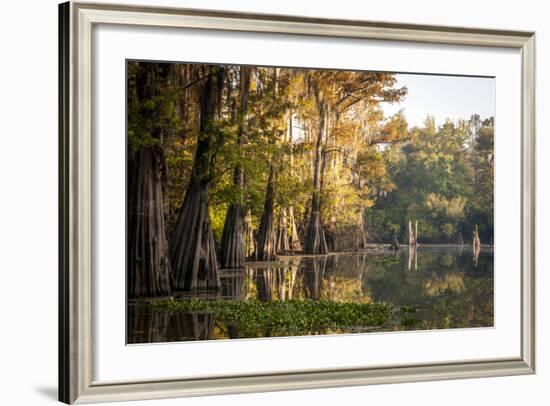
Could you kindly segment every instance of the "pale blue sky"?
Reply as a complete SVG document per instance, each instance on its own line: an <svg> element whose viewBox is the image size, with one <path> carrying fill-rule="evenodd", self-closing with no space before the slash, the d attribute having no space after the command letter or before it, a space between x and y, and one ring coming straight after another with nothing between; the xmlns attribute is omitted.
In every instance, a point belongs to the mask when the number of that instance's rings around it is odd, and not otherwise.
<svg viewBox="0 0 550 406"><path fill-rule="evenodd" d="M428 114L434 116L436 120L436 124L440 125L448 118L454 121L460 119L469 119L472 114L479 114L482 119L495 115L495 78L489 78L447 76L404 74L397 74L398 86L408 86L408 93L404 101L391 105L383 102L382 108L387 116L391 115L402 109L409 123L409 127L421 126Z"/></svg>

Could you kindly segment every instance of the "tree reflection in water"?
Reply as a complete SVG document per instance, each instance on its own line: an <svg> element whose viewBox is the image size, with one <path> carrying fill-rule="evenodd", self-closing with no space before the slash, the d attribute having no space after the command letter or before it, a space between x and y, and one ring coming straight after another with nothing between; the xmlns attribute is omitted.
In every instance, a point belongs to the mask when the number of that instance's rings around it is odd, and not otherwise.
<svg viewBox="0 0 550 406"><path fill-rule="evenodd" d="M215 316L211 313L192 312L192 313L151 310L145 305L139 305L135 304L128 307L128 343L145 343L164 342L208 340L212 339L215 323Z"/></svg>
<svg viewBox="0 0 550 406"><path fill-rule="evenodd" d="M393 261L388 256L382 255L372 257L370 263L370 271L364 283L369 290L373 301L391 303L397 308L404 306L413 307L417 310L413 316L414 323L405 325L394 325L393 330L451 328L488 327L493 325L493 299L494 295L493 276L493 249L481 249L476 253L469 248L428 248L418 247L412 258L416 256L419 264L415 272L399 272L397 267L393 266ZM407 262L411 263L410 252L407 256Z"/></svg>
<svg viewBox="0 0 550 406"><path fill-rule="evenodd" d="M471 247L454 247L433 248L421 246L412 250L403 249L396 252L378 250L334 255L281 257L279 261L247 264L247 268L221 272L222 293L204 292L183 295L176 299L203 298L221 298L225 300L253 300L268 301L303 300L323 300L364 303L387 303L393 305L396 312L396 319L378 329L384 331L411 329L421 329L482 327L493 326L493 249L483 248L474 253ZM234 326L228 326L216 320L214 314L206 312L185 313L158 309L154 311L146 306L133 303L128 306L128 343L201 340L242 337L240 333ZM402 307L414 309L414 313L400 314ZM268 337L273 333L268 329L263 334Z"/></svg>
<svg viewBox="0 0 550 406"><path fill-rule="evenodd" d="M327 256L320 256L312 259L309 267L305 268L303 272L304 278L305 291L305 295L307 299L311 299L318 300L321 296L321 292L323 284L323 280L327 271Z"/></svg>
<svg viewBox="0 0 550 406"><path fill-rule="evenodd" d="M247 274L247 270L243 268L244 269L234 269L226 271L223 278L221 278L222 293L222 297L234 299L245 299L247 296L247 289L246 284Z"/></svg>

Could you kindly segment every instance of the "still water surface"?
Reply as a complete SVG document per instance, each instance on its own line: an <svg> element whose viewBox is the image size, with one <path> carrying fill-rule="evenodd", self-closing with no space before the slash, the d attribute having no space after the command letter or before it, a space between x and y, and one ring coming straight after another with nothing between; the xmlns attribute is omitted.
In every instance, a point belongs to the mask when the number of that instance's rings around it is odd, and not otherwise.
<svg viewBox="0 0 550 406"><path fill-rule="evenodd" d="M415 250L404 249L394 252L383 249L371 249L364 252L333 254L325 256L302 256L282 257L276 262L247 263L246 270L221 271L222 288L221 292L205 292L176 295L178 299L204 298L208 299L277 301L286 300L322 300L367 303L387 303L394 309L394 316L381 326L349 329L344 326L331 333L352 333L359 332L454 328L488 327L493 326L493 249L483 248L476 259L470 247L420 247ZM129 303L127 317L128 343L140 343L224 339L241 337L238 333L216 321L214 314L202 312L187 313L162 309L153 309L142 303Z"/></svg>

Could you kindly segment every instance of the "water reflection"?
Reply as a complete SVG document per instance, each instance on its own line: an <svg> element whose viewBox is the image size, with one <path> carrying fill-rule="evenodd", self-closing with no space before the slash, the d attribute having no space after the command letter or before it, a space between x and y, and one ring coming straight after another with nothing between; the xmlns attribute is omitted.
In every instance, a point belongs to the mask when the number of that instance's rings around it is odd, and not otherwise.
<svg viewBox="0 0 550 406"><path fill-rule="evenodd" d="M203 313L195 312L191 313L151 310L145 305L139 305L135 304L128 307L128 343L142 343L163 342L186 341L211 340L213 337L215 322L215 316L211 313Z"/></svg>
<svg viewBox="0 0 550 406"><path fill-rule="evenodd" d="M269 301L282 300L326 300L368 303L373 302L384 302L394 306L396 318L378 330L424 329L493 326L493 249L481 248L474 253L473 247L448 247L434 248L421 246L416 248L391 251L383 249L372 249L364 252L319 256L301 256L283 257L274 262L248 263L246 269L224 271L221 277L222 290L218 292L185 293L178 296L183 299L195 297ZM133 303L128 306L128 342L133 343L240 338L239 332L235 327L220 324L211 313L187 313L162 310L151 311L147 306ZM270 331L265 331L265 336L271 335ZM415 311L400 310L411 308Z"/></svg>
<svg viewBox="0 0 550 406"><path fill-rule="evenodd" d="M411 269L414 262L414 270L418 270L417 253L417 247L415 246L409 246L408 249L408 270L412 270Z"/></svg>
<svg viewBox="0 0 550 406"><path fill-rule="evenodd" d="M481 249L480 245L474 245L473 250L473 260L474 268L477 268L478 264L479 254L480 256Z"/></svg>

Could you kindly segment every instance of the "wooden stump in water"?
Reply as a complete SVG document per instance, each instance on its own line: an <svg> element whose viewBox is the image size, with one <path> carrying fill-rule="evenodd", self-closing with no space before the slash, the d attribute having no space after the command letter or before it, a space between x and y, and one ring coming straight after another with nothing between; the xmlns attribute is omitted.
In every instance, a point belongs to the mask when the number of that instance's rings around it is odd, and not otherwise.
<svg viewBox="0 0 550 406"><path fill-rule="evenodd" d="M418 223L419 222L415 221L415 225L414 232L412 226L412 222L413 221L409 220L408 225L408 245L411 246L417 246L417 239Z"/></svg>

